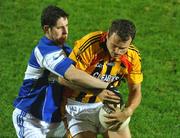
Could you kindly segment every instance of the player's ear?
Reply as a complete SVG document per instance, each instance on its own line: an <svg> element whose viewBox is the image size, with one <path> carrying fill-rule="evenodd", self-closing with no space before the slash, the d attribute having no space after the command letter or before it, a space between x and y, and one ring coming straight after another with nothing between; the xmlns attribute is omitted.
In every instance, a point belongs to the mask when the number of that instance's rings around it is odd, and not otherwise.
<svg viewBox="0 0 180 138"><path fill-rule="evenodd" d="M49 26L48 25L44 25L43 28L43 30L46 34L48 32L49 28Z"/></svg>

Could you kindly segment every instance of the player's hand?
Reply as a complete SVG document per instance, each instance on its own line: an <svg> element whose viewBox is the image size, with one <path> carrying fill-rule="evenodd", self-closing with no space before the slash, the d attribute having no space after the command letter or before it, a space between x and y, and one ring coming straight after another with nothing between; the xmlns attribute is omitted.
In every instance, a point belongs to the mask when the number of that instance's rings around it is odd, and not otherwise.
<svg viewBox="0 0 180 138"><path fill-rule="evenodd" d="M126 119L132 115L132 110L127 108L123 109L123 110L116 106L116 107L113 105L108 104L110 105L108 105L110 109L111 108L114 112L113 112L110 114L103 115L107 118L108 118L106 122L104 123L111 124L113 122L122 122L126 120Z"/></svg>
<svg viewBox="0 0 180 138"><path fill-rule="evenodd" d="M119 102L121 106L125 104L124 103L123 97L119 90L115 87L113 85L114 82L113 82L109 84L106 89L111 91L116 95L119 97L120 97L120 101Z"/></svg>
<svg viewBox="0 0 180 138"><path fill-rule="evenodd" d="M112 103L119 104L120 100L120 97L115 94L115 93L106 89L102 91L97 95L103 102L104 103Z"/></svg>

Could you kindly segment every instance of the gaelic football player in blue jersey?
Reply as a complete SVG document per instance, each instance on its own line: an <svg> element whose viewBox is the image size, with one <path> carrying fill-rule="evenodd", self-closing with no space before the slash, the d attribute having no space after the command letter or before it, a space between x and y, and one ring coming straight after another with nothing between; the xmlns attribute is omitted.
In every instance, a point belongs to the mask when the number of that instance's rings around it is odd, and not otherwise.
<svg viewBox="0 0 180 138"><path fill-rule="evenodd" d="M30 57L25 74L23 82L18 95L14 102L13 121L17 136L20 138L35 138L58 137L65 137L66 130L63 121L62 122L61 109L63 108L61 104L62 98L62 92L63 88L56 80L53 76L49 77L51 73L52 74L70 81L88 88L105 89L108 85L108 84L93 77L82 71L75 68L73 64L73 60L67 57L71 53L71 49L65 42L68 36L68 14L62 9L55 6L47 6L43 11L41 17L41 25L44 32L44 36L40 40L33 50ZM118 99L118 97L114 96L114 99Z"/></svg>

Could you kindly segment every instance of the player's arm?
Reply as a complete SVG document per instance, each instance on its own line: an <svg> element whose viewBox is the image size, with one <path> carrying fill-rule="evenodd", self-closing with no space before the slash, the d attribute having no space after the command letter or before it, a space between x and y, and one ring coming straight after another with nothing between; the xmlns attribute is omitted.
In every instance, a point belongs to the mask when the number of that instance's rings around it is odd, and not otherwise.
<svg viewBox="0 0 180 138"><path fill-rule="evenodd" d="M83 86L87 88L92 88L105 89L108 85L108 83L106 83L89 75L89 74L76 68L75 67L73 64L74 63L70 58L66 57L63 50L62 49L58 50L56 49L53 51L43 55L41 50L38 48L36 48L34 53L37 58L37 62L39 62L41 66L45 68L54 74L55 74L58 76L63 77L68 80L78 85Z"/></svg>
<svg viewBox="0 0 180 138"><path fill-rule="evenodd" d="M69 88L73 90L78 91L84 92L91 91L98 93L97 94L103 90L101 89L91 88L87 88L85 85L81 86L74 83L73 82L61 77L59 77L55 80L59 82L57 83L61 83L60 84Z"/></svg>
<svg viewBox="0 0 180 138"><path fill-rule="evenodd" d="M134 52L132 63L133 64L131 73L129 75L128 79L128 83L129 93L127 106L126 110L128 115L131 116L135 110L139 105L141 101L142 96L141 93L141 83L143 80L143 75L141 71L141 60L140 53L138 52Z"/></svg>
<svg viewBox="0 0 180 138"><path fill-rule="evenodd" d="M113 92L109 90L105 89L101 90L103 89L96 89L92 88L90 90L90 88L88 89L86 88L73 83L61 77L58 77L58 81L60 84L70 88L71 89L76 90L73 92L78 91L85 92L89 91L94 92L94 94L98 95L99 98L103 101L103 100L108 101L114 103L119 103L120 98Z"/></svg>
<svg viewBox="0 0 180 138"><path fill-rule="evenodd" d="M141 101L141 84L129 84L129 93L128 102L125 109L122 112L121 109L118 107L110 107L115 109L113 110L116 111L110 114L106 115L104 116L108 118L109 119L105 122L108 123L112 123L114 121L125 121L128 117L132 116L132 115L136 109L139 105Z"/></svg>
<svg viewBox="0 0 180 138"><path fill-rule="evenodd" d="M66 78L58 77L57 79L58 83L59 83L64 86L65 86L73 90L80 91L87 91L87 89L86 88L79 85L77 85L73 83L72 82L65 79Z"/></svg>
<svg viewBox="0 0 180 138"><path fill-rule="evenodd" d="M66 71L64 75L65 79L66 79L77 85L78 85L88 88L106 89L108 85L108 83L106 83L98 79L93 77L87 73L83 71L76 68L75 67L74 65L71 65Z"/></svg>
<svg viewBox="0 0 180 138"><path fill-rule="evenodd" d="M128 101L126 111L127 109L127 115L130 116L132 115L135 110L139 105L141 101L142 96L141 91L141 83L137 84L130 84L128 85L129 91Z"/></svg>

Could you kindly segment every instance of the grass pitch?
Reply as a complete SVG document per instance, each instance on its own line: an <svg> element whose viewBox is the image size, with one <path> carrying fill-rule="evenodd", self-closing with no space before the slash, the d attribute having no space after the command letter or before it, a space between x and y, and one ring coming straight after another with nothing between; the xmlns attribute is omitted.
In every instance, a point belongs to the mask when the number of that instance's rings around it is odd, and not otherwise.
<svg viewBox="0 0 180 138"><path fill-rule="evenodd" d="M70 14L69 23L69 38L68 43L72 46L74 41L80 38L87 33L98 30L102 30L106 31L110 23L113 19L122 18L130 19L136 24L137 30L137 34L134 42L141 52L144 77L142 88L143 99L141 104L134 114L131 121L130 126L133 138L178 138L180 135L180 92L179 94L180 86L180 57L180 46L179 42L180 38L180 0L135 0L83 0L44 0L43 2L39 0L9 0L0 2L0 85L0 137L16 137L11 118L13 109L12 103L17 94L23 79L25 69L31 52L33 48L37 43L39 39L43 34L40 25L40 15L43 8L49 4L55 4L65 9ZM124 83L124 88L121 90L127 98L127 90Z"/></svg>

